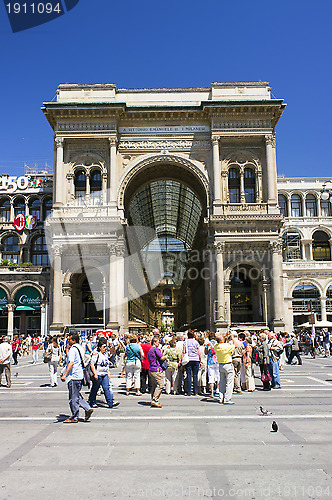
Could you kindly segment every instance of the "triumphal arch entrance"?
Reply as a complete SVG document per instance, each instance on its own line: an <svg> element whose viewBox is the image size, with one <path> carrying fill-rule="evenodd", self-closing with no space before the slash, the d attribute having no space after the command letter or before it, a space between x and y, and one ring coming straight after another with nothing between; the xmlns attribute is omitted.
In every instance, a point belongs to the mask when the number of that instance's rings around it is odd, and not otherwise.
<svg viewBox="0 0 332 500"><path fill-rule="evenodd" d="M223 330L233 325L268 325L276 330L283 329L282 263L280 233L283 221L277 202L276 149L275 128L285 106L282 100L271 99L269 85L263 82L215 83L208 88L180 89L117 89L115 85L59 85L56 102L44 103L43 110L55 134L54 207L46 225L52 264L51 309L53 331L69 327L107 328L123 332L156 328L182 330L189 328Z"/></svg>

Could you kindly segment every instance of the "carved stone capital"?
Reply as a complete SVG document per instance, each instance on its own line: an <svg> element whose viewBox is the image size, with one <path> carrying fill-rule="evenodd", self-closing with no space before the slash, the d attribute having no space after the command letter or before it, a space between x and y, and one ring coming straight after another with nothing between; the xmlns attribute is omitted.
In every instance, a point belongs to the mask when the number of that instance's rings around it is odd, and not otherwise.
<svg viewBox="0 0 332 500"><path fill-rule="evenodd" d="M71 172L66 174L66 178L69 182L70 181L74 179L74 173Z"/></svg>
<svg viewBox="0 0 332 500"><path fill-rule="evenodd" d="M67 284L63 284L62 287L62 295L65 296L70 297L72 293L72 290L71 285Z"/></svg>
<svg viewBox="0 0 332 500"><path fill-rule="evenodd" d="M51 245L53 246L51 247L54 255L57 256L61 256L62 252L62 245L56 244L55 245Z"/></svg>
<svg viewBox="0 0 332 500"><path fill-rule="evenodd" d="M273 241L269 243L269 247L271 252L281 254L282 252L282 242L279 240L275 241Z"/></svg>
<svg viewBox="0 0 332 500"><path fill-rule="evenodd" d="M107 247L110 255L116 255L116 244L114 243L107 243Z"/></svg>
<svg viewBox="0 0 332 500"><path fill-rule="evenodd" d="M213 146L218 145L219 145L220 136L212 136L211 139Z"/></svg>
<svg viewBox="0 0 332 500"><path fill-rule="evenodd" d="M54 144L56 148L63 147L64 145L64 138L56 137L54 140Z"/></svg>
<svg viewBox="0 0 332 500"><path fill-rule="evenodd" d="M103 172L102 175L102 179L106 180L105 179L107 180L108 176L108 173L107 172Z"/></svg>
<svg viewBox="0 0 332 500"><path fill-rule="evenodd" d="M10 312L14 312L16 305L14 304L8 303L7 306L7 311Z"/></svg>
<svg viewBox="0 0 332 500"><path fill-rule="evenodd" d="M269 135L265 135L265 140L267 145L270 145L275 148L276 146L276 141L275 134L267 134Z"/></svg>
<svg viewBox="0 0 332 500"><path fill-rule="evenodd" d="M217 242L215 243L214 244L214 249L216 254L220 254L224 253L225 247L225 243L223 242Z"/></svg>
<svg viewBox="0 0 332 500"><path fill-rule="evenodd" d="M108 139L110 147L111 146L116 146L118 141L117 142L117 138L115 137L109 137Z"/></svg>
<svg viewBox="0 0 332 500"><path fill-rule="evenodd" d="M117 257L123 257L125 253L125 247L123 242L121 242L116 244L116 249L115 249Z"/></svg>

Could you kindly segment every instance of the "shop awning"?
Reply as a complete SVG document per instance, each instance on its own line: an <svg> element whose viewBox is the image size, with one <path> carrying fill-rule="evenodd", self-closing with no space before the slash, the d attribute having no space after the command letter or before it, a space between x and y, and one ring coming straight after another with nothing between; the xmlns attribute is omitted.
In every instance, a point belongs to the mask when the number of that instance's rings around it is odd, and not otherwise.
<svg viewBox="0 0 332 500"><path fill-rule="evenodd" d="M40 310L41 306L41 295L37 289L31 286L25 286L18 290L15 297L16 311L33 311Z"/></svg>

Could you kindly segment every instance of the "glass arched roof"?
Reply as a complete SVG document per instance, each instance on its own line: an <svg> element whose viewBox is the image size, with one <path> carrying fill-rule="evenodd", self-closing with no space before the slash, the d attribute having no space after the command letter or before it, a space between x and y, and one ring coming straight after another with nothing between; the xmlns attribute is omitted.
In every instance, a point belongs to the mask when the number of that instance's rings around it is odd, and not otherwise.
<svg viewBox="0 0 332 500"><path fill-rule="evenodd" d="M155 229L157 237L163 241L163 245L173 246L176 239L184 243L187 249L191 249L197 231L202 212L202 206L196 194L187 186L177 181L169 180L158 180L144 186L133 196L129 206L129 213L134 226L148 227Z"/></svg>

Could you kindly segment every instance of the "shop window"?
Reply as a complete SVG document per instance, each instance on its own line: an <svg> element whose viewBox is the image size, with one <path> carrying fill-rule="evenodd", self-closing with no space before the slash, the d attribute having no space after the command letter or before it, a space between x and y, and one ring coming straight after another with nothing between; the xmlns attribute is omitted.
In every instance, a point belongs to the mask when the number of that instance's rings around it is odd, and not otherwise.
<svg viewBox="0 0 332 500"><path fill-rule="evenodd" d="M25 214L25 200L22 198L16 198L14 201L14 218L20 213L22 213L24 216Z"/></svg>
<svg viewBox="0 0 332 500"><path fill-rule="evenodd" d="M46 239L44 235L38 237L33 240L31 248L31 255L32 263L37 266L48 266L50 265Z"/></svg>
<svg viewBox="0 0 332 500"><path fill-rule="evenodd" d="M256 201L256 186L255 171L251 168L245 168L244 173L244 183L245 199L246 203L255 203Z"/></svg>
<svg viewBox="0 0 332 500"><path fill-rule="evenodd" d="M74 184L75 186L75 195L76 203L81 206L85 205L86 189L86 176L84 172L80 171L76 173L75 178Z"/></svg>
<svg viewBox="0 0 332 500"><path fill-rule="evenodd" d="M296 194L293 194L291 198L291 216L294 217L302 217L302 201L300 196Z"/></svg>
<svg viewBox="0 0 332 500"><path fill-rule="evenodd" d="M301 242L301 237L299 233L295 231L287 231L282 235L283 255L283 260L287 262L287 261L291 261L298 260L302 259Z"/></svg>
<svg viewBox="0 0 332 500"><path fill-rule="evenodd" d="M281 214L285 217L288 217L288 211L287 200L285 196L283 195L278 195L278 206L279 204Z"/></svg>
<svg viewBox="0 0 332 500"><path fill-rule="evenodd" d="M230 168L229 170L228 177L228 181L229 199L230 203L240 203L240 179L239 170L236 168Z"/></svg>
<svg viewBox="0 0 332 500"><path fill-rule="evenodd" d="M8 260L11 262L15 263L19 263L20 259L20 241L18 236L12 235L14 236L9 236L3 240L3 248L2 257L4 260Z"/></svg>
<svg viewBox="0 0 332 500"><path fill-rule="evenodd" d="M328 234L323 231L315 231L313 235L313 241L312 245L313 253L313 260L320 261L331 261L331 252L329 238Z"/></svg>
<svg viewBox="0 0 332 500"><path fill-rule="evenodd" d="M306 216L309 217L313 217L317 216L317 200L315 196L311 194L308 194L306 197L305 206L306 204Z"/></svg>
<svg viewBox="0 0 332 500"><path fill-rule="evenodd" d="M94 205L99 205L101 204L102 194L102 178L100 170L96 170L91 173L90 178L90 196L91 204Z"/></svg>
<svg viewBox="0 0 332 500"><path fill-rule="evenodd" d="M0 222L9 222L10 220L10 213L11 209L10 200L8 199L2 199L0 202Z"/></svg>

